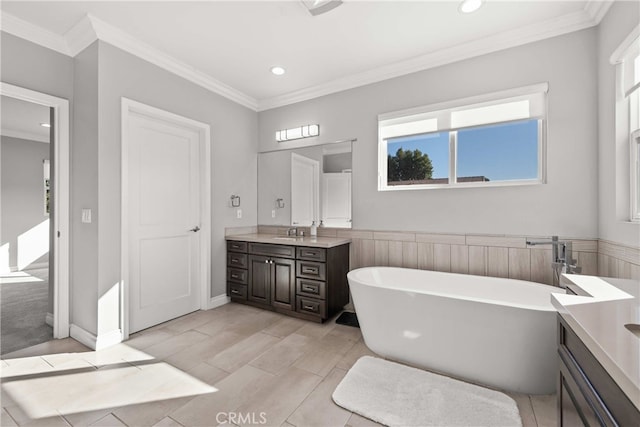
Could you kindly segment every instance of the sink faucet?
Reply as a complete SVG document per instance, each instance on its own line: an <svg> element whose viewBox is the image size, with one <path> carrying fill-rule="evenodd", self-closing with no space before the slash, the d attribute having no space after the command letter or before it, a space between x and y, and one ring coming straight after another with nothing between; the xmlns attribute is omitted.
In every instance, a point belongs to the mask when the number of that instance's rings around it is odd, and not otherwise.
<svg viewBox="0 0 640 427"><path fill-rule="evenodd" d="M294 228L289 228L287 231L287 236L297 236L298 232L297 228L293 227Z"/></svg>
<svg viewBox="0 0 640 427"><path fill-rule="evenodd" d="M552 236L551 240L537 241L531 241L527 240L526 243L528 246L547 245L552 245L552 267L555 273L554 281L559 279L561 273L580 273L582 268L577 266L576 260L572 258L572 242L568 241L560 241L558 236Z"/></svg>

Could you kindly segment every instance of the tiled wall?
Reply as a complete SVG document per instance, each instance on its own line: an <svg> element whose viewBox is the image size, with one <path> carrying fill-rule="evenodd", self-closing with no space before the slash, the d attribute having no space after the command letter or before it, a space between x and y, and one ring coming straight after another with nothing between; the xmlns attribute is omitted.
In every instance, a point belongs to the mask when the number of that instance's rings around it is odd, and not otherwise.
<svg viewBox="0 0 640 427"><path fill-rule="evenodd" d="M600 240L598 246L598 274L601 276L623 278L640 280L640 248L636 248L622 245L612 242L604 240Z"/></svg>
<svg viewBox="0 0 640 427"><path fill-rule="evenodd" d="M395 266L440 271L519 279L555 285L551 264L551 248L542 246L529 247L525 244L527 239L549 239L549 236L495 236L468 234L436 234L336 229L325 228L319 230L319 235L351 238L351 269L367 266ZM598 274L598 241L594 239L572 239L574 256L583 274L594 275ZM260 233L286 234L286 227L258 226Z"/></svg>

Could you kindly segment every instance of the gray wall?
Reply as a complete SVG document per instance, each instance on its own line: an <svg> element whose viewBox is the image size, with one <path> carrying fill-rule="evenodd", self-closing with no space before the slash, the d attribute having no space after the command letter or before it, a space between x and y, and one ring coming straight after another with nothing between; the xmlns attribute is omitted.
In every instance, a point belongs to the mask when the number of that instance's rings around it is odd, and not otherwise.
<svg viewBox="0 0 640 427"><path fill-rule="evenodd" d="M0 148L1 154L1 194L2 200L0 216L1 244L9 243L9 267L14 268L18 266L18 246L17 241L18 237L49 218L44 212L43 161L49 159L49 144L40 142L2 136ZM32 264L48 263L48 249L46 254L33 261Z"/></svg>
<svg viewBox="0 0 640 427"><path fill-rule="evenodd" d="M89 253L90 262L87 266L75 265L75 273L78 280L87 281L94 289L81 296L74 292L74 323L90 332L101 334L119 328L113 308L108 302L103 306L103 296L120 282L121 241L120 237L121 157L120 135L121 129L121 97L125 97L211 125L212 202L211 263L212 273L211 296L218 296L226 293L225 227L238 226L251 226L257 224L257 142L257 117L256 113L104 42L97 42L76 58L76 89L78 93L76 114L82 114L85 104L91 117L84 130L78 123L74 128L74 140L87 145L74 154L74 181L79 185L72 202L73 229L83 236L74 251L77 257L80 251ZM231 194L241 195L243 219L236 219L235 210L228 207ZM80 224L79 215L82 208L91 208L93 212L93 224ZM80 92L91 92L86 99L80 97ZM98 320L94 320L97 302Z"/></svg>
<svg viewBox="0 0 640 427"><path fill-rule="evenodd" d="M259 147L261 151L275 149L274 131L307 123L320 123L321 134L317 142L326 142L356 137L358 141L353 144L353 226L357 229L426 231L430 232L552 235L557 234L573 237L597 237L597 81L596 60L597 30L593 28L506 50L303 102L259 113ZM548 184L542 185L495 188L452 189L377 192L377 114L539 83L549 82Z"/></svg>
<svg viewBox="0 0 640 427"><path fill-rule="evenodd" d="M599 111L598 146L599 238L631 246L640 246L640 224L629 222L629 168L628 163L629 153L627 145L616 148L615 108L616 78L616 69L609 61L610 56L640 21L640 2L622 2L618 1L613 4L598 28L598 101Z"/></svg>

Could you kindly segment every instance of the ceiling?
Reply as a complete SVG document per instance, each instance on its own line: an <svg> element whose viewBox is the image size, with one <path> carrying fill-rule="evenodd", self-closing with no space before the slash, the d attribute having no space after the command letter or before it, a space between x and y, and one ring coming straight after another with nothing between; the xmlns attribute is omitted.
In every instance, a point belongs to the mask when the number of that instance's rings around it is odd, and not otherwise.
<svg viewBox="0 0 640 427"><path fill-rule="evenodd" d="M509 47L596 25L610 6L610 2L573 0L565 1L488 1L476 12L464 15L458 11L459 1L377 1L345 0L342 5L322 15L312 16L298 0L282 1L110 1L45 1L39 2L2 0L1 5L3 30L41 43L72 56L97 38L104 40L182 75L199 84L258 111L299 101ZM270 68L275 65L283 66L287 72L282 76L271 75Z"/></svg>
<svg viewBox="0 0 640 427"><path fill-rule="evenodd" d="M5 96L0 96L0 134L7 136L23 139L48 143L50 129L40 125L40 123L49 123L50 115L49 107Z"/></svg>

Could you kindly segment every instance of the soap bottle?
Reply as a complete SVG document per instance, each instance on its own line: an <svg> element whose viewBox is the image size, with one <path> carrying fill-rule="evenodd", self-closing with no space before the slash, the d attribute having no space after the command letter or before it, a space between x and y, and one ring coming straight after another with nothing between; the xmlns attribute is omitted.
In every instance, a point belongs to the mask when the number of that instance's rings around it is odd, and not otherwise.
<svg viewBox="0 0 640 427"><path fill-rule="evenodd" d="M312 223L310 227L310 233L311 237L316 237L317 235L317 227L315 221L312 221Z"/></svg>

